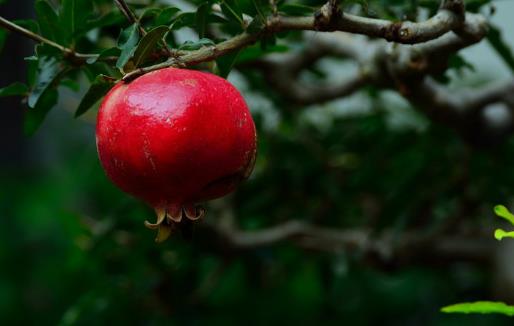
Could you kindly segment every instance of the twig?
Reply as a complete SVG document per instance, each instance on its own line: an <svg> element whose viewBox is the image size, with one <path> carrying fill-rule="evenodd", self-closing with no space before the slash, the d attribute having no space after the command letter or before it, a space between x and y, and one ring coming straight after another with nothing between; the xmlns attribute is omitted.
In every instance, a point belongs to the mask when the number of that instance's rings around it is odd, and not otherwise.
<svg viewBox="0 0 514 326"><path fill-rule="evenodd" d="M69 48L63 46L59 44L33 32L13 23L10 21L0 16L0 26L6 29L11 31L22 35L39 43L44 43L48 45L58 49L64 53L65 55L73 57L84 61L90 58L93 58L97 56L96 54L84 54L76 52Z"/></svg>
<svg viewBox="0 0 514 326"><path fill-rule="evenodd" d="M124 0L114 0L116 5L117 5L120 10L131 24L136 24L137 27L141 35L143 36L147 34L146 30L142 27L139 20L136 16L130 9L127 4ZM167 43L165 37L163 37L160 42L161 42L163 46L165 51L167 52L168 56L175 57L176 53L171 49L170 48Z"/></svg>
<svg viewBox="0 0 514 326"><path fill-rule="evenodd" d="M114 0L115 3L123 14L131 24L136 24L136 25L142 36L146 35L146 32L144 28L140 25L139 20L135 15L130 9L127 4L124 0Z"/></svg>

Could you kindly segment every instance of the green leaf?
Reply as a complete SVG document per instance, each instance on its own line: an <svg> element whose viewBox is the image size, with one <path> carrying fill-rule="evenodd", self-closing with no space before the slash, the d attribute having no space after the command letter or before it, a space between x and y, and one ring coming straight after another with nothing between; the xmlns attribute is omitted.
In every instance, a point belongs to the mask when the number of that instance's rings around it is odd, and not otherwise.
<svg viewBox="0 0 514 326"><path fill-rule="evenodd" d="M98 75L95 79L86 93L82 99L76 112L75 113L75 117L79 117L86 112L111 89L114 85L114 80L108 76L102 75Z"/></svg>
<svg viewBox="0 0 514 326"><path fill-rule="evenodd" d="M195 42L193 41L187 41L181 45L179 47L180 50L197 50L204 46L206 46L215 45L215 44L212 40L205 38L204 38Z"/></svg>
<svg viewBox="0 0 514 326"><path fill-rule="evenodd" d="M494 207L494 211L496 215L505 219L511 223L513 226L514 224L514 216L505 206L501 205L497 205Z"/></svg>
<svg viewBox="0 0 514 326"><path fill-rule="evenodd" d="M195 23L196 13L186 12L178 15L172 22L170 26L170 29L175 30L182 29L180 28L187 27L193 27Z"/></svg>
<svg viewBox="0 0 514 326"><path fill-rule="evenodd" d="M159 42L170 29L166 26L159 26L149 31L143 38L142 38L137 47L134 53L133 58L133 62L136 67L140 66L148 57L152 53Z"/></svg>
<svg viewBox="0 0 514 326"><path fill-rule="evenodd" d="M60 23L64 31L64 37L67 44L71 44L73 39L81 30L85 30L86 22L93 9L91 0L62 0L62 4L60 14Z"/></svg>
<svg viewBox="0 0 514 326"><path fill-rule="evenodd" d="M511 70L514 73L514 55L511 49L507 43L503 39L501 33L499 29L493 25L489 24L489 32L487 36L487 39L492 46L498 54L503 60Z"/></svg>
<svg viewBox="0 0 514 326"><path fill-rule="evenodd" d="M158 15L154 21L155 26L165 25L169 25L170 24L173 17L174 16L181 10L175 7L169 7L163 10L162 10L160 14Z"/></svg>
<svg viewBox="0 0 514 326"><path fill-rule="evenodd" d="M30 108L35 108L39 100L42 95L55 81L58 77L61 72L62 72L63 68L59 62L55 57L41 56L38 60L38 67L37 74L33 90L30 94L28 100L28 104Z"/></svg>
<svg viewBox="0 0 514 326"><path fill-rule="evenodd" d="M40 31L38 23L34 20L30 19L22 19L18 20L14 20L13 23L15 23L15 24L25 28L35 33L40 34Z"/></svg>
<svg viewBox="0 0 514 326"><path fill-rule="evenodd" d="M199 36L199 38L204 38L206 29L208 17L211 7L209 2L205 2L198 7L196 14L195 20L196 30Z"/></svg>
<svg viewBox="0 0 514 326"><path fill-rule="evenodd" d="M59 19L56 13L52 8L47 2L42 0L38 0L35 4L35 9L37 18L42 35L58 43L63 43L63 36L62 27L60 26Z"/></svg>
<svg viewBox="0 0 514 326"><path fill-rule="evenodd" d="M509 306L502 302L484 301L476 301L478 302L466 303L461 303L448 306L442 308L441 311L445 313L463 313L467 314L472 313L488 314L492 313L503 314L509 316L514 316L514 306Z"/></svg>
<svg viewBox="0 0 514 326"><path fill-rule="evenodd" d="M58 93L56 89L50 88L43 93L40 98L36 106L32 109L25 110L24 129L25 134L29 136L33 134L39 127L43 121L49 111L56 105L58 98Z"/></svg>
<svg viewBox="0 0 514 326"><path fill-rule="evenodd" d="M496 229L494 235L494 236L496 239L496 240L500 241L504 238L514 238L514 231L512 231L508 232L501 229Z"/></svg>
<svg viewBox="0 0 514 326"><path fill-rule="evenodd" d="M27 86L25 84L18 82L17 82L3 88L0 88L0 97L15 96L23 96L27 95L29 90Z"/></svg>
<svg viewBox="0 0 514 326"><path fill-rule="evenodd" d="M114 47L102 51L98 56L91 58L87 59L86 63L87 62L89 64L93 64L104 58L114 56L112 57L116 57L120 55L121 51L119 48L115 47Z"/></svg>
<svg viewBox="0 0 514 326"><path fill-rule="evenodd" d="M221 57L216 60L218 75L224 78L226 78L229 74L237 60L242 50L238 50Z"/></svg>
<svg viewBox="0 0 514 326"><path fill-rule="evenodd" d="M142 20L157 17L162 11L161 9L157 8L149 8L145 10L144 10L143 14L140 15L140 20Z"/></svg>
<svg viewBox="0 0 514 326"><path fill-rule="evenodd" d="M224 0L220 2L220 6L222 10L223 13L229 21L236 23L240 26L244 26L243 16L242 11L237 1L233 0Z"/></svg>
<svg viewBox="0 0 514 326"><path fill-rule="evenodd" d="M122 50L116 64L116 68L122 69L127 63L135 52L137 44L139 40L139 34L138 29L136 24L134 24L122 32L118 46Z"/></svg>

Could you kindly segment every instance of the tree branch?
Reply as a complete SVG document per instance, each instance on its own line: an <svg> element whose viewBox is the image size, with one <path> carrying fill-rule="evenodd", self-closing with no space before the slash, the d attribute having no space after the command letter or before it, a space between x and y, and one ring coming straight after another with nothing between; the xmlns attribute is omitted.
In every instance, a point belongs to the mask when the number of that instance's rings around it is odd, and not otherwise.
<svg viewBox="0 0 514 326"><path fill-rule="evenodd" d="M13 23L10 21L0 16L0 26L6 29L24 36L35 41L39 43L44 43L48 45L58 49L64 53L65 55L85 60L97 56L93 54L84 54L78 53L71 49L63 46L59 44L33 32Z"/></svg>
<svg viewBox="0 0 514 326"><path fill-rule="evenodd" d="M247 65L255 65L261 69L270 85L282 95L292 101L302 104L320 103L349 95L366 85L372 85L380 89L395 89L431 119L455 129L467 139L476 144L480 139L479 135L485 136L490 132L486 119L481 113L491 103L502 102L514 109L514 81L490 86L477 90L450 91L425 76L443 74L447 69L450 56L462 49L478 42L487 34L488 27L484 18L480 15L467 13L466 19L456 31L447 33L439 38L415 45L397 45L393 47L381 40L374 41L361 39L353 35L342 33L332 33L318 36L306 35L310 40L306 48L300 51L271 55ZM302 82L299 76L303 70L315 64L318 60L327 56L351 58L361 66L357 73L349 73L346 78L338 82L325 83L321 85ZM501 131L504 137L509 134Z"/></svg>
<svg viewBox="0 0 514 326"><path fill-rule="evenodd" d="M395 262L407 262L413 260L430 260L430 257L434 257L440 262L446 258L450 260L460 259L469 260L488 261L496 243L489 233L483 236L477 235L460 235L430 234L411 231L400 234L387 230L379 234L373 234L370 230L354 229L337 230L332 228L321 227L298 221L287 221L282 224L256 231L242 231L230 226L220 224L210 226L227 245L237 250L247 250L271 246L281 242L291 242L300 247L312 250L336 253L341 252L350 252L368 257L374 257L381 264L391 264Z"/></svg>
<svg viewBox="0 0 514 326"><path fill-rule="evenodd" d="M276 15L268 17L261 31L254 33L245 32L228 40L215 45L188 52L182 55L159 64L138 69L126 75L123 79L127 82L141 74L171 66L190 66L202 62L213 60L231 51L245 47L254 43L261 38L270 34L293 30L332 31L341 31L381 38L398 43L411 44L420 43L437 38L452 30L470 30L461 28L465 21L462 0L445 0L439 12L433 17L423 22L393 22L380 19L368 18L345 14L337 7L333 1L329 1L312 17L292 17Z"/></svg>
<svg viewBox="0 0 514 326"><path fill-rule="evenodd" d="M0 16L0 26L8 30L26 37L30 39L39 43L43 43L53 47L63 52L65 57L72 60L76 64L83 64L89 59L98 57L98 54L85 54L77 52L72 49L68 48L57 43L42 36L13 23L10 21ZM102 59L102 61L112 61L117 58L107 57Z"/></svg>

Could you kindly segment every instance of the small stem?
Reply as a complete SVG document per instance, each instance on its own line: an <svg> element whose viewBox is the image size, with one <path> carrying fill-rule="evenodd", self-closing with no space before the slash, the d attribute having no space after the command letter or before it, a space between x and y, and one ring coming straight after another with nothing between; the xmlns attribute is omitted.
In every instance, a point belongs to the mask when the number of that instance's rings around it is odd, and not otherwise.
<svg viewBox="0 0 514 326"><path fill-rule="evenodd" d="M120 10L131 24L136 24L139 31L142 36L146 35L147 33L145 29L140 25L140 21L133 12L129 8L127 3L123 0L114 0L116 5L117 5ZM163 45L165 50L169 56L173 56L173 52L169 47L164 37L161 39L162 45Z"/></svg>
<svg viewBox="0 0 514 326"><path fill-rule="evenodd" d="M98 56L97 54L84 54L76 52L73 50L57 43L31 31L24 28L0 16L0 27L2 27L13 32L20 34L39 43L44 43L48 45L58 49L64 53L76 59L82 60L84 61L91 58Z"/></svg>
<svg viewBox="0 0 514 326"><path fill-rule="evenodd" d="M130 9L127 4L124 0L114 0L115 3L123 14L131 24L136 24L142 36L146 35L146 32L143 27L139 24L139 20L135 15Z"/></svg>
<svg viewBox="0 0 514 326"><path fill-rule="evenodd" d="M13 32L21 34L37 42L45 43L62 51L68 54L76 54L73 50L65 47L50 40L40 35L33 33L33 32L13 23L10 21L0 16L0 26L4 27L4 28Z"/></svg>

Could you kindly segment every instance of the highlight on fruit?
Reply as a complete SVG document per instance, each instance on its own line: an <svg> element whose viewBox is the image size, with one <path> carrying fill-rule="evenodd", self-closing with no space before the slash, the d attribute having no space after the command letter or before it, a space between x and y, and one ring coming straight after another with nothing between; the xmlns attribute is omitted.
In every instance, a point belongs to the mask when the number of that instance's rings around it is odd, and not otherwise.
<svg viewBox="0 0 514 326"><path fill-rule="evenodd" d="M101 104L97 118L96 139L99 158L108 177L122 190L144 201L155 209L157 217L156 223L144 222L149 229L158 229L156 241L160 242L168 238L176 225L185 219L194 221L204 217L205 210L199 203L224 196L236 189L237 185L251 174L256 158L256 128L244 99L235 87L224 79L213 74L186 69L166 68L145 74L130 82L120 82L106 95Z"/></svg>

